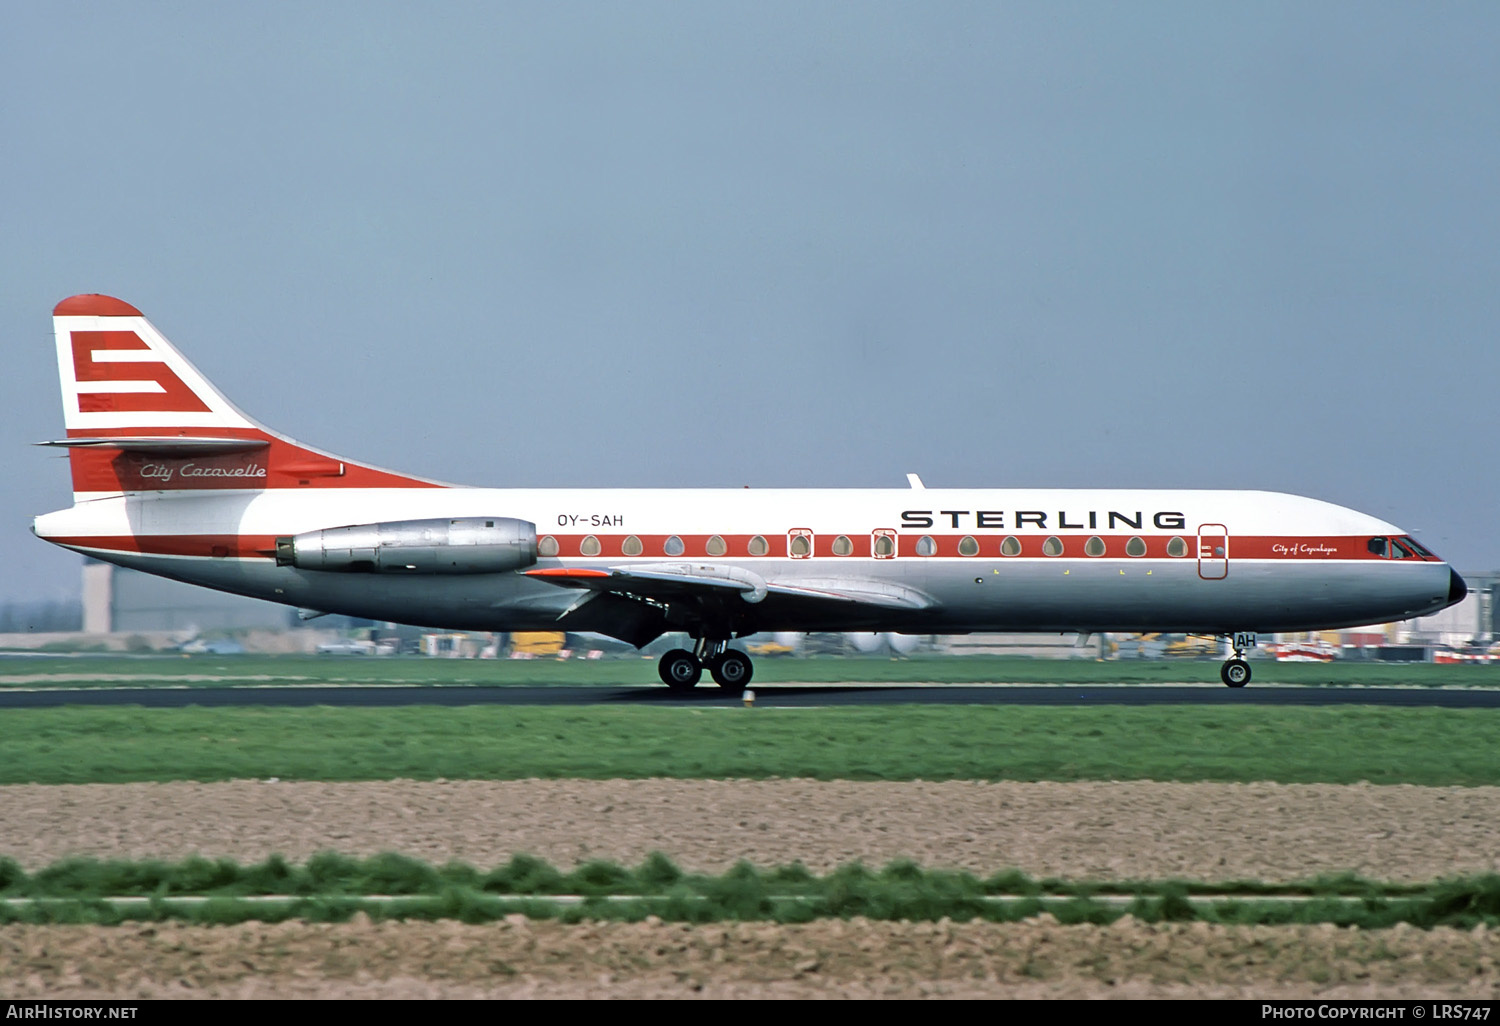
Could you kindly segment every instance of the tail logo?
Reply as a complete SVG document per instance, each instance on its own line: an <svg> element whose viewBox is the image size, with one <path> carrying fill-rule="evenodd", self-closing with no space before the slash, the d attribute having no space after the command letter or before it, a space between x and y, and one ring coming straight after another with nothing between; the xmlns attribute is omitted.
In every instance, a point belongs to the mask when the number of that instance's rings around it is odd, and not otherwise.
<svg viewBox="0 0 1500 1026"><path fill-rule="evenodd" d="M65 423L69 431L92 433L148 428L187 429L255 428L134 308L106 296L78 296L64 301L54 310L54 327Z"/></svg>
<svg viewBox="0 0 1500 1026"><path fill-rule="evenodd" d="M71 337L79 413L160 412L183 413L207 413L211 408L133 331L72 331Z"/></svg>

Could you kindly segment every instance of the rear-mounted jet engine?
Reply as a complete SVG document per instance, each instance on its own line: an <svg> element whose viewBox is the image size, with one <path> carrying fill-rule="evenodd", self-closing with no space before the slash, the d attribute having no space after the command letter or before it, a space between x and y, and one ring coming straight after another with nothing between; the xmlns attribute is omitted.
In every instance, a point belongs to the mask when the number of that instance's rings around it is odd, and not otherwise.
<svg viewBox="0 0 1500 1026"><path fill-rule="evenodd" d="M472 574L504 572L529 567L537 562L537 536L535 524L512 518L475 518L410 520L333 528L276 538L276 564L308 570L344 572L424 574Z"/></svg>

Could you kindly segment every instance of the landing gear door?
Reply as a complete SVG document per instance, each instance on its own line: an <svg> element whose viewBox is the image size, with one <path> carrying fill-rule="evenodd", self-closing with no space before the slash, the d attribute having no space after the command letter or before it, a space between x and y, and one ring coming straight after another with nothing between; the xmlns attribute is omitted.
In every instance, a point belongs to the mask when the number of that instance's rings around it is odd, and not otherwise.
<svg viewBox="0 0 1500 1026"><path fill-rule="evenodd" d="M1228 571L1228 548L1229 544L1227 528L1223 525L1213 524L1205 524L1200 526L1198 533L1198 572L1200 577L1206 580L1214 580L1226 578Z"/></svg>

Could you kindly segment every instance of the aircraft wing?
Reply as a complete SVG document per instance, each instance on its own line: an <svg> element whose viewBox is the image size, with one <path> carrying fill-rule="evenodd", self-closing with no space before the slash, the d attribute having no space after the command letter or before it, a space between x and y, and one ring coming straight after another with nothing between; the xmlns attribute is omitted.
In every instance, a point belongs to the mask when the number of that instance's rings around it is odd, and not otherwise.
<svg viewBox="0 0 1500 1026"><path fill-rule="evenodd" d="M528 576L562 586L664 601L679 598L739 598L754 605L769 597L843 606L864 605L888 609L921 610L935 605L933 598L915 589L889 582L849 577L767 579L741 567L709 563L657 563L595 569L570 567L537 569L524 572Z"/></svg>

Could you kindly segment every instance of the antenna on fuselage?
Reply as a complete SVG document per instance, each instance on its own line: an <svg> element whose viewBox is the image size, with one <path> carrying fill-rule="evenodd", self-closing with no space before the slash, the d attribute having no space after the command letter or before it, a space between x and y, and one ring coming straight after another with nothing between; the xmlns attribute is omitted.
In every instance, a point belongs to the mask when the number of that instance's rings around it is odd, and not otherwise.
<svg viewBox="0 0 1500 1026"><path fill-rule="evenodd" d="M907 473L906 477L912 490L924 490L925 486L917 473Z"/></svg>

